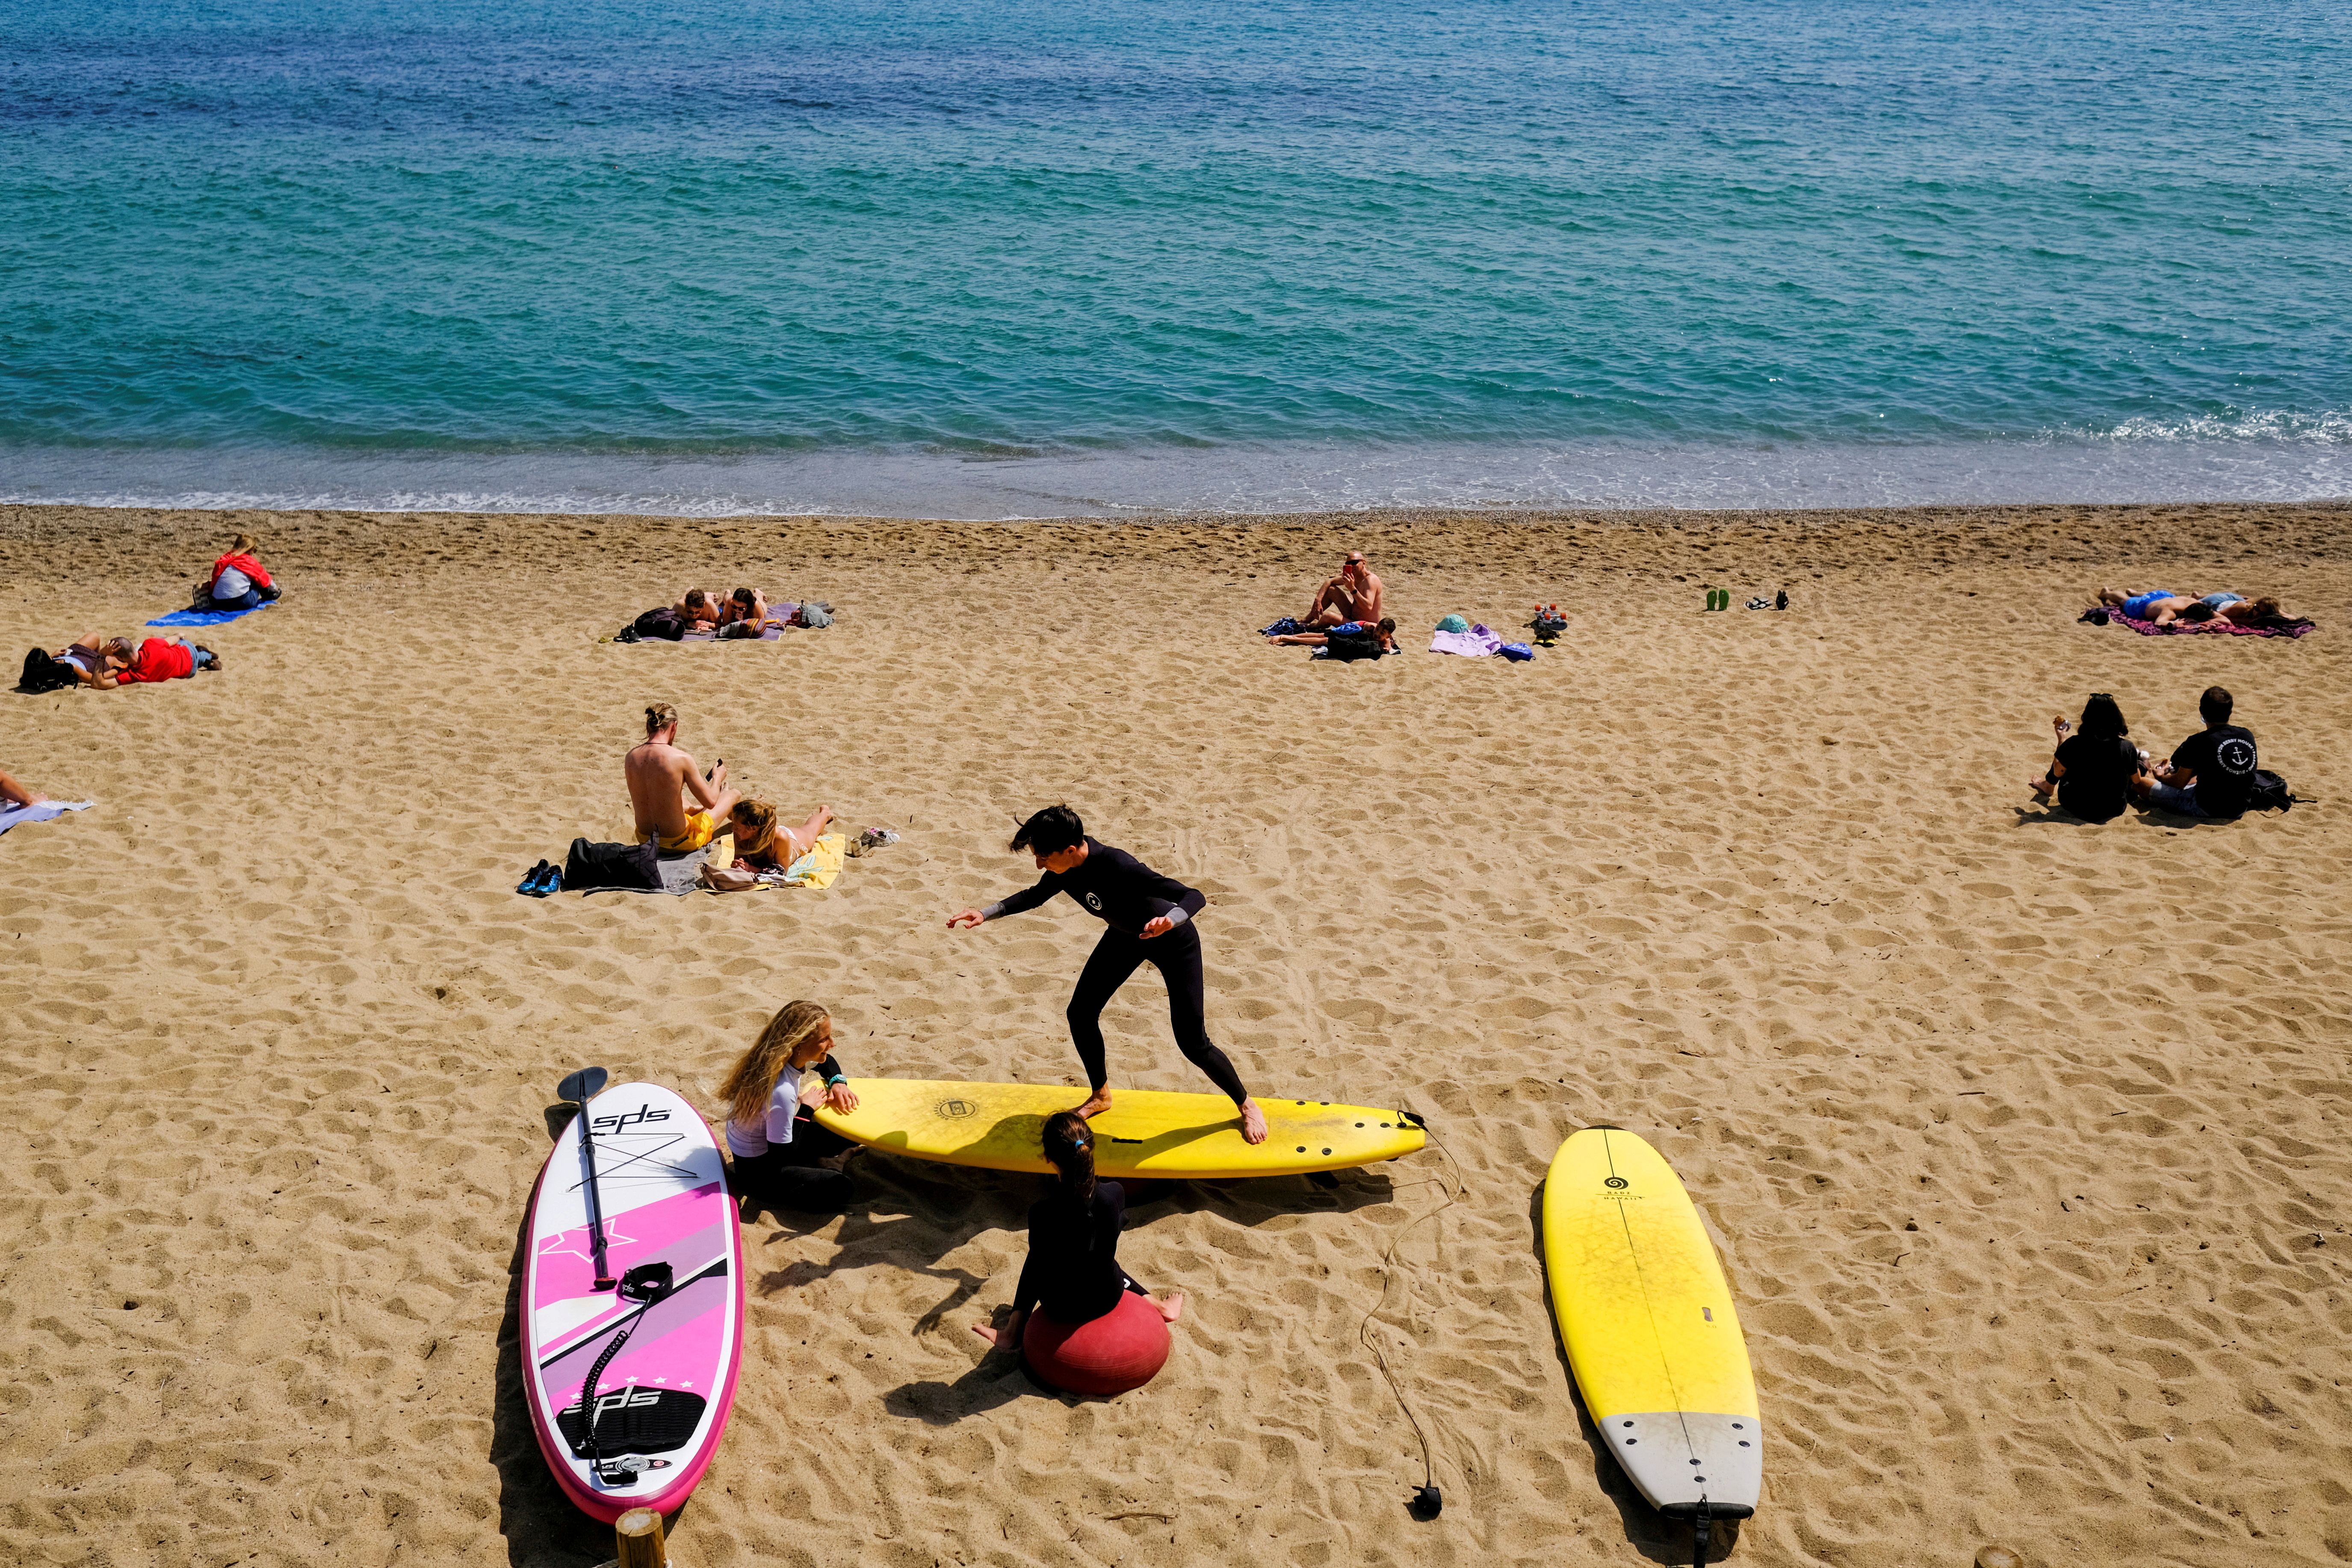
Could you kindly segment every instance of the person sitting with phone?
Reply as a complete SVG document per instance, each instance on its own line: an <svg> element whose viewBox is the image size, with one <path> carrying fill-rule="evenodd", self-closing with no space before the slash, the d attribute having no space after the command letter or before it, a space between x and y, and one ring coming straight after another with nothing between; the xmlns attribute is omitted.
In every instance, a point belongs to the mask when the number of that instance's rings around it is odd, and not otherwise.
<svg viewBox="0 0 2352 1568"><path fill-rule="evenodd" d="M2136 745L2127 739L2128 728L2115 699L2107 693L2094 693L2085 704L2078 732L2069 735L2069 722L2062 716L2053 720L2059 742L2048 770L2029 783L2035 795L2047 802L2054 793L2058 805L2072 815L2089 822L2105 822L2121 815L2126 806L2133 781L2142 769L2142 758Z"/></svg>
<svg viewBox="0 0 2352 1568"><path fill-rule="evenodd" d="M707 847L740 796L739 791L725 786L726 764L721 758L707 773L698 771L694 757L675 744L679 722L676 710L667 703L655 703L645 709L646 738L625 755L625 773L635 816L635 842L654 842L664 854L684 854ZM681 798L681 789L698 804L699 809L688 812Z"/></svg>

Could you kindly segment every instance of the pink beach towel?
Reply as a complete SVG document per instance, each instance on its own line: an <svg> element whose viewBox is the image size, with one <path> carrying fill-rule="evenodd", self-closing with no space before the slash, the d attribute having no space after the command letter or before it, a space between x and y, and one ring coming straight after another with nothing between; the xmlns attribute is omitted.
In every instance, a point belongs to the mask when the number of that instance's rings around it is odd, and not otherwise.
<svg viewBox="0 0 2352 1568"><path fill-rule="evenodd" d="M2223 634L2243 637L2283 637L2297 638L2315 629L2315 623L2306 619L2267 626L2243 626L2221 619L2194 624L2178 621L2163 625L2125 615L2121 610L2110 607L2108 613L2111 620L2144 636L2198 635Z"/></svg>

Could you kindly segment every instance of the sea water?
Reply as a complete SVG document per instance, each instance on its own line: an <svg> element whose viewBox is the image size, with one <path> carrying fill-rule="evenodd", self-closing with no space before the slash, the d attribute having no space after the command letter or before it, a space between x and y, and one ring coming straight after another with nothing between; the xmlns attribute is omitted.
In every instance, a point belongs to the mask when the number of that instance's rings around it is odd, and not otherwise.
<svg viewBox="0 0 2352 1568"><path fill-rule="evenodd" d="M1723 3L1093 0L1087 4L731 0L11 0L0 25L0 498L194 504L1040 515L1173 508L1255 511L1399 504L1809 505L2021 500L2294 499L2352 494L2352 8L2336 5L1727 0Z"/></svg>

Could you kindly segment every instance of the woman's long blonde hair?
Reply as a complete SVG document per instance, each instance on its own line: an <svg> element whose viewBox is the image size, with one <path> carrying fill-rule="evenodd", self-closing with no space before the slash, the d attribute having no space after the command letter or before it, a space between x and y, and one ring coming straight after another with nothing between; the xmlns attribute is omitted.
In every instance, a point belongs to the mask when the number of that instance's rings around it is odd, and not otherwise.
<svg viewBox="0 0 2352 1568"><path fill-rule="evenodd" d="M738 802L732 809L732 818L736 826L736 852L739 857L748 858L765 857L772 859L776 837L776 808L763 799L745 799Z"/></svg>
<svg viewBox="0 0 2352 1568"><path fill-rule="evenodd" d="M728 1121L747 1125L762 1118L780 1078L788 1070L794 1052L830 1017L826 1008L814 1001L795 1000L783 1005L766 1025L759 1037L716 1089L716 1096L729 1104Z"/></svg>
<svg viewBox="0 0 2352 1568"><path fill-rule="evenodd" d="M250 553L257 550L257 542L251 533L240 532L236 537L226 552L230 555Z"/></svg>

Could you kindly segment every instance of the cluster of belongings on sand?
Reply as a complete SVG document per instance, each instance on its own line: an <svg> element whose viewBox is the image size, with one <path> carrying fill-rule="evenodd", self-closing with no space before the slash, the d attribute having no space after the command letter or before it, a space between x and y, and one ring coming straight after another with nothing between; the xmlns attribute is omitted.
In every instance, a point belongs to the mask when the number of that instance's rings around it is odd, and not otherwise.
<svg viewBox="0 0 2352 1568"><path fill-rule="evenodd" d="M1429 651L1472 658L1498 656L1514 662L1531 660L1535 651L1525 643L1507 643L1485 625L1469 623L1459 614L1449 614L1437 624Z"/></svg>

